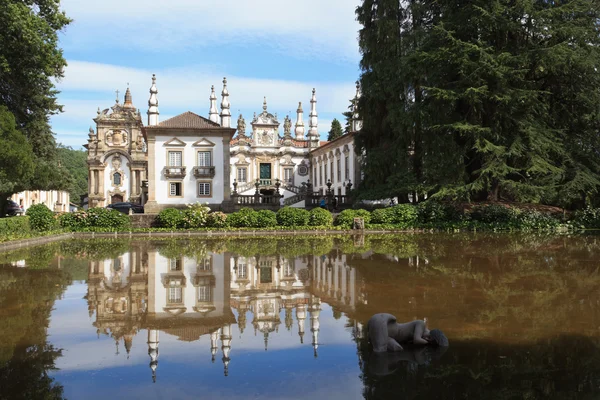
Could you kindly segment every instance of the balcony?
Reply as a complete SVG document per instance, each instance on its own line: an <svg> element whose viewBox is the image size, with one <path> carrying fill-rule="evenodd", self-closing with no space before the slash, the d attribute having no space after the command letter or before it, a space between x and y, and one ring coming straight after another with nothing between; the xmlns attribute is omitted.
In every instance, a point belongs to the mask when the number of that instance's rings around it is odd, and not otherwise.
<svg viewBox="0 0 600 400"><path fill-rule="evenodd" d="M186 167L182 166L168 166L163 168L163 173L166 178L184 178L186 175Z"/></svg>
<svg viewBox="0 0 600 400"><path fill-rule="evenodd" d="M213 166L196 166L198 167L194 167L193 172L194 176L198 178L213 178L215 175L215 167Z"/></svg>

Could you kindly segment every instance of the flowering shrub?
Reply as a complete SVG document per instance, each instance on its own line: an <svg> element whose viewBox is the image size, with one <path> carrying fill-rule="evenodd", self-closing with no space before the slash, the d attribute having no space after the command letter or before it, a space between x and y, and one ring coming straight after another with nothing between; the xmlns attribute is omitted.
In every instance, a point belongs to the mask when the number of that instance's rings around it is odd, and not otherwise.
<svg viewBox="0 0 600 400"><path fill-rule="evenodd" d="M125 229L130 227L130 222L129 217L115 210L98 207L86 210L82 210L71 213L66 213L62 214L58 217L58 221L61 227L71 230L78 230L88 228L108 228L118 230Z"/></svg>
<svg viewBox="0 0 600 400"><path fill-rule="evenodd" d="M210 208L200 203L196 203L194 204L189 204L187 209L182 212L182 227L187 229L191 229L200 228L206 226L207 218L210 212Z"/></svg>
<svg viewBox="0 0 600 400"><path fill-rule="evenodd" d="M207 227L218 228L222 228L227 226L227 216L225 213L221 212L214 212L207 215L206 224Z"/></svg>

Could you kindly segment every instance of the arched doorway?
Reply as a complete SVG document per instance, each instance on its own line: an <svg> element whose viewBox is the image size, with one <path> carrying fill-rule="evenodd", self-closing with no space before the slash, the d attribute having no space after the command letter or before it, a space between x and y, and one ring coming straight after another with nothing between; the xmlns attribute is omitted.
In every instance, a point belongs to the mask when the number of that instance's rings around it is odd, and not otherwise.
<svg viewBox="0 0 600 400"><path fill-rule="evenodd" d="M113 204L123 202L123 196L119 194L115 194L111 196L111 204Z"/></svg>

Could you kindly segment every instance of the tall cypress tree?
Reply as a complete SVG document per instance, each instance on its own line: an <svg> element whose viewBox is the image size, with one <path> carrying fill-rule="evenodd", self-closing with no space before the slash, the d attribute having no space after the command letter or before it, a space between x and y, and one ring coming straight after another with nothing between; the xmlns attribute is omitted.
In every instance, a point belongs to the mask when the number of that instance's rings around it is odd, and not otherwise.
<svg viewBox="0 0 600 400"><path fill-rule="evenodd" d="M360 39L363 95L359 106L363 120L363 130L356 140L366 153L364 189L390 195L394 192L426 191L430 194L467 199L507 199L533 201L565 201L598 188L598 168L595 159L598 122L598 77L592 73L598 66L598 5L590 0L555 2L527 0L517 2L477 0L464 1L448 0L414 0L399 2L384 0L366 0L356 11L361 24Z"/></svg>

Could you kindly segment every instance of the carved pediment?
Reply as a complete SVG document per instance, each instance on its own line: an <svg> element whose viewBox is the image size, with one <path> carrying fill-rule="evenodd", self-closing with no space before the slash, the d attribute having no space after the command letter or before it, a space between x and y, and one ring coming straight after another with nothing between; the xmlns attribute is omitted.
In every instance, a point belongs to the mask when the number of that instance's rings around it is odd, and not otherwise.
<svg viewBox="0 0 600 400"><path fill-rule="evenodd" d="M179 139L175 137L168 141L164 143L164 146L175 147L185 147L186 145L184 142Z"/></svg>
<svg viewBox="0 0 600 400"><path fill-rule="evenodd" d="M214 143L209 140L205 138L203 138L199 140L192 144L193 147L214 147L215 145L215 143Z"/></svg>

